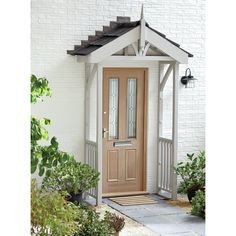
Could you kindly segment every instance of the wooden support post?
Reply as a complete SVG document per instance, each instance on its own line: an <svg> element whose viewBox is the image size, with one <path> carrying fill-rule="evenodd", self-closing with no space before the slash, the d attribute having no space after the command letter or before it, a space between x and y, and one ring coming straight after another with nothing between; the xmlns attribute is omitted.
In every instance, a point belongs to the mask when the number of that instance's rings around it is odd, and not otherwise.
<svg viewBox="0 0 236 236"><path fill-rule="evenodd" d="M86 63L85 66L85 77L84 94L84 163L87 163L86 152L86 143L88 132L88 125L87 121L88 117L87 112L88 114L88 103L87 99L88 95L88 90L87 88L88 80L90 72L90 65ZM84 198L87 199L88 195L86 191L84 194Z"/></svg>
<svg viewBox="0 0 236 236"><path fill-rule="evenodd" d="M161 82L161 90L162 92L168 79L173 69L173 65L171 64L170 64L165 74L162 78L163 78Z"/></svg>
<svg viewBox="0 0 236 236"><path fill-rule="evenodd" d="M163 90L161 84L162 80L163 82L164 69L164 65L166 65L162 62L160 62L159 71L160 71L160 75L159 90L159 136L162 137L163 135Z"/></svg>
<svg viewBox="0 0 236 236"><path fill-rule="evenodd" d="M98 63L97 70L97 138L96 136L97 143L96 164L98 172L99 170L100 175L99 179L100 179L98 183L96 197L96 205L100 205L102 202L102 150L103 152L102 147L102 117L103 119L102 113L102 109L103 95L102 97L103 91L103 75L102 66L99 64Z"/></svg>
<svg viewBox="0 0 236 236"><path fill-rule="evenodd" d="M160 178L159 180L160 175L159 170L160 155L159 145L160 133L160 101L160 85L162 73L161 70L162 72L161 66L162 68L162 64L160 61L158 64L158 76L157 81L158 85L157 92L157 194L160 190L159 185Z"/></svg>
<svg viewBox="0 0 236 236"><path fill-rule="evenodd" d="M89 124L88 120L89 118L89 93L88 84L90 73L90 69L91 65L86 63L85 66L85 80L84 91L85 89L84 98L84 161L86 164L86 139L87 141L89 130L88 132Z"/></svg>
<svg viewBox="0 0 236 236"><path fill-rule="evenodd" d="M172 150L173 166L176 166L177 162L177 158L178 142L178 93L179 73L179 63L177 62L176 61L174 65L173 76L173 105L172 124L172 143L173 147ZM173 169L171 172L172 178L172 199L177 199L177 176Z"/></svg>

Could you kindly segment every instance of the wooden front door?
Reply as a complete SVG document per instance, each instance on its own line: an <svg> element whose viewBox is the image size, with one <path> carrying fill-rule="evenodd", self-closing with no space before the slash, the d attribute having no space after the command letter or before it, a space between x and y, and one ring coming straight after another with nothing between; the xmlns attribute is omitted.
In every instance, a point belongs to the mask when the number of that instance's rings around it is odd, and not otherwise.
<svg viewBox="0 0 236 236"><path fill-rule="evenodd" d="M145 181L144 177L146 165L145 160L145 135L146 83L146 79L147 69L141 68L104 68L103 75L103 194L128 192L145 190Z"/></svg>

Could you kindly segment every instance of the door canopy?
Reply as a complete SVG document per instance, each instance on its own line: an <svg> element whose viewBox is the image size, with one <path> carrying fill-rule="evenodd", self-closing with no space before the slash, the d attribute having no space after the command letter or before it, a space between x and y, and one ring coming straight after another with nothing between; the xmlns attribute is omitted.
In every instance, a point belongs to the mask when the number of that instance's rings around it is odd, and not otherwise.
<svg viewBox="0 0 236 236"><path fill-rule="evenodd" d="M130 21L130 17L117 16L116 21L111 21L109 26L103 26L103 31L96 31L95 35L88 36L88 40L82 40L80 45L75 45L73 50L68 50L67 53L71 55L77 55L80 62L98 63L106 59L111 56L139 56L143 57L160 56L167 56L182 64L187 64L188 60L188 57L193 57L193 55L180 47L180 45L169 39L165 35L151 27L145 20L143 16L143 10L139 21Z"/></svg>

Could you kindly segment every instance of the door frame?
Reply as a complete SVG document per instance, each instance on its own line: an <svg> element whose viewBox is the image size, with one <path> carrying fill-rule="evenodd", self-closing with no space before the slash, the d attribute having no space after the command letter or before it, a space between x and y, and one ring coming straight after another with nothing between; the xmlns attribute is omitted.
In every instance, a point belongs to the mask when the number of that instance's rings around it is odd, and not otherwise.
<svg viewBox="0 0 236 236"><path fill-rule="evenodd" d="M128 66L117 66L119 65L113 66L107 66L103 65L101 69L102 69L102 85L103 83L104 75L104 71L107 69L143 69L144 71L144 99L145 97L144 106L144 132L143 155L144 153L143 162L142 191L128 192L120 192L116 193L104 194L102 192L102 196L122 196L135 194L146 193L147 187L147 146L148 140L147 142L147 137L148 123L147 125L148 119L148 67ZM103 162L103 147L102 149L102 153L101 158ZM103 113L103 100L102 103L102 112L100 113ZM102 167L102 176L103 174L103 165L101 165ZM102 88L102 98L104 92ZM102 121L103 123L103 119L102 117Z"/></svg>

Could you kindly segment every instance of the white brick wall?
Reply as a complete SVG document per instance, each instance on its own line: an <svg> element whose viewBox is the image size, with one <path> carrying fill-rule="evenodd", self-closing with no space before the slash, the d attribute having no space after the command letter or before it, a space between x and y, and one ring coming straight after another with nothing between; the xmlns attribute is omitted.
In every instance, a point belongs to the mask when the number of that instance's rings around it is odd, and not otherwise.
<svg viewBox="0 0 236 236"><path fill-rule="evenodd" d="M44 76L49 80L53 93L52 98L46 99L44 103L38 104L32 107L32 112L38 116L45 116L51 118L53 123L49 130L51 135L58 137L62 149L74 154L79 160L83 158L83 140L84 136L83 132L84 90L84 65L76 62L76 58L66 54L66 50L73 49L73 45L80 43L80 40L87 39L87 35L94 34L94 30L102 30L102 25L108 25L110 21L115 20L117 16L130 16L132 20L138 20L140 15L141 4L144 3L145 20L154 28L165 34L171 39L182 45L180 46L195 55L189 59L189 66L197 80L195 89L185 89L180 83L179 96L179 146L178 155L179 159L183 158L187 152L195 152L204 148L205 138L205 81L204 77L205 71L205 51L204 47L205 35L205 0L147 0L143 1L139 0L126 1L122 0L36 0L32 0L32 72L38 76ZM150 173L149 180L149 187L150 191L154 184L151 179L156 178ZM183 75L186 67L181 65L180 70L180 75ZM155 116L154 112L150 112L150 120L155 120ZM153 148L155 144L154 138L149 144L149 148ZM151 91L150 96L155 96L155 91ZM168 124L164 124L164 128L168 130ZM154 106L155 100L150 102Z"/></svg>

